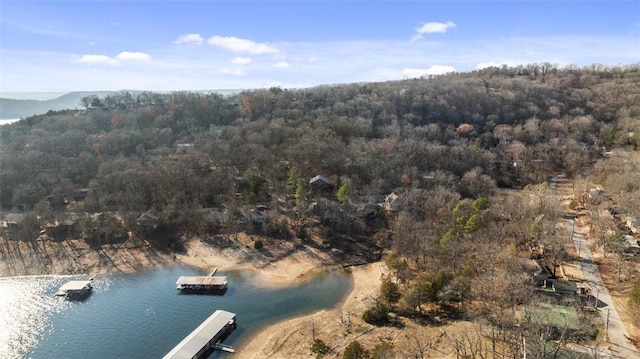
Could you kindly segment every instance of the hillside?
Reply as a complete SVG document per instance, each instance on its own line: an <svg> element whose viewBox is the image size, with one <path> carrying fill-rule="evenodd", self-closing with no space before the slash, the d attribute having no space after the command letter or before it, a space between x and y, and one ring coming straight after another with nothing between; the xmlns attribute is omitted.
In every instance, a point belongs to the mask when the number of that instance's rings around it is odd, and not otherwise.
<svg viewBox="0 0 640 359"><path fill-rule="evenodd" d="M93 99L87 109L52 112L0 127L0 206L12 214L4 216L0 248L8 259L48 253L48 243L66 243L61 248L81 247L99 254L102 248L136 248L171 258L188 257L194 241L213 250L231 249L260 260L264 265L302 253L322 253L322 263L352 266L386 260L388 272L377 299L359 317L370 326L436 326L463 319L473 323L477 337L491 337L493 348L501 347L508 356L521 357L523 339L545 351L548 344L594 343L604 324L580 303L545 291L535 278L558 279L557 269L568 257L569 235L557 225L566 213L553 184L562 178L575 181L578 199L590 191L590 183L607 179L600 160L608 160L612 150L637 151L640 113L640 67L636 65L607 68L600 66L560 69L551 64L531 64L402 81L325 86L299 90L269 89L246 91L228 96L212 93L114 93ZM609 186L625 193L620 216L636 216L640 189L627 173L637 173L632 162L619 161L614 169L625 170L609 180L630 178ZM572 330L529 320L528 313L539 313L539 302L577 313ZM467 355L465 341L473 337L456 337L457 355Z"/></svg>

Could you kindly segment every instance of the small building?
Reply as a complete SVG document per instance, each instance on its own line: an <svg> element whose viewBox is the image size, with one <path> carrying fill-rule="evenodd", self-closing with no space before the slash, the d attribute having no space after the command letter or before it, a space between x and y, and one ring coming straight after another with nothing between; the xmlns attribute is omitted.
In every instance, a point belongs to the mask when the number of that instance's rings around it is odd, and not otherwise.
<svg viewBox="0 0 640 359"><path fill-rule="evenodd" d="M325 189L331 189L335 187L335 183L328 178L324 176L320 175L317 175L309 180L309 185L314 188Z"/></svg>
<svg viewBox="0 0 640 359"><path fill-rule="evenodd" d="M546 274L539 274L534 276L534 280L537 290L549 294L555 294L565 296L574 296L578 294L578 287L576 281L566 281L554 278L550 275L545 273Z"/></svg>
<svg viewBox="0 0 640 359"><path fill-rule="evenodd" d="M19 213L7 213L4 217L0 223L0 236L4 237L5 239L9 239L15 235L19 231L22 224L26 216L25 214Z"/></svg>
<svg viewBox="0 0 640 359"><path fill-rule="evenodd" d="M397 208L399 203L398 201L399 197L395 192L391 192L390 194L385 197L384 202L381 203L381 205L385 210L390 211L395 211Z"/></svg>
<svg viewBox="0 0 640 359"><path fill-rule="evenodd" d="M223 346L219 344L225 337L235 329L236 325L236 314L222 310L217 310L199 326L163 357L163 359L202 358L206 358L211 351L215 349L222 348L230 352L229 347Z"/></svg>

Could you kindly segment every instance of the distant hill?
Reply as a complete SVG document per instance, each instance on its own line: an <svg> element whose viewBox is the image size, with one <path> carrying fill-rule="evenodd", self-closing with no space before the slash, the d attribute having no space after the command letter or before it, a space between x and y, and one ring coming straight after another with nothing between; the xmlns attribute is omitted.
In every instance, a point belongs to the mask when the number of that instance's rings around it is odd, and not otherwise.
<svg viewBox="0 0 640 359"><path fill-rule="evenodd" d="M105 91L99 91L97 92L71 92L51 100L36 100L16 99L0 98L0 119L8 119L23 118L39 114L44 114L51 110L55 111L69 109L77 109L82 107L81 103L81 99L87 96L95 95L102 97L112 93Z"/></svg>
<svg viewBox="0 0 640 359"><path fill-rule="evenodd" d="M46 113L51 110L56 111L68 109L78 109L82 108L81 99L88 96L97 96L101 98L117 92L129 92L134 96L144 91L86 91L84 92L71 92L56 98L47 100L39 100L0 98L0 119L12 119L23 118ZM240 92L242 90L222 89L220 90L209 90L191 91L193 92L208 93L215 92L226 96Z"/></svg>

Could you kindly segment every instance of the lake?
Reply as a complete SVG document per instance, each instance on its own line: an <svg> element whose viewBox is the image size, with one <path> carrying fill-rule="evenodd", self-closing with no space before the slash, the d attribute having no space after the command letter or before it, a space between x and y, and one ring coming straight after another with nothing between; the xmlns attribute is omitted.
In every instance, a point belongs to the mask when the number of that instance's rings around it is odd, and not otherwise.
<svg viewBox="0 0 640 359"><path fill-rule="evenodd" d="M20 119L0 119L0 126L10 124L22 120Z"/></svg>
<svg viewBox="0 0 640 359"><path fill-rule="evenodd" d="M70 280L87 278L80 276L37 276L0 278L0 358L161 358L216 310L223 309L237 314L237 328L223 343L239 348L258 330L267 325L284 319L333 307L343 299L352 286L351 277L339 270L326 271L303 283L285 287L271 288L257 281L254 271L217 272L217 275L228 275L229 288L224 295L179 294L174 283L180 275L203 275L192 269L183 267L163 268L136 274L101 275L94 279L94 292L85 300L78 303L53 296L59 286ZM229 357L233 354L214 352L210 358Z"/></svg>

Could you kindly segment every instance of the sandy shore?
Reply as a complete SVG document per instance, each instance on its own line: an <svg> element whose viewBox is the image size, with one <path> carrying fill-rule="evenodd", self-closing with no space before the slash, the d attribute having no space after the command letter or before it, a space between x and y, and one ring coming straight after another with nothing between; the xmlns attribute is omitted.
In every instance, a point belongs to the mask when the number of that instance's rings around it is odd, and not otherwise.
<svg viewBox="0 0 640 359"><path fill-rule="evenodd" d="M0 240L0 277L45 274L79 274L130 273L143 270L150 270L157 266L186 265L196 268L205 273L215 266L222 271L241 269L255 270L261 280L255 282L271 286L293 284L305 280L335 264L327 254L312 248L304 248L276 260L268 256L263 255L247 246L219 249L204 241L194 239L186 242L184 254L163 253L143 242L114 244L99 249L91 248L84 241L69 240L58 242L40 242L30 243ZM369 306L379 287L380 270L384 264L376 263L351 269L354 280L354 289L339 307L275 324L266 328L252 338L244 338L242 346L237 354L242 358L293 357L310 355L309 345L297 342L296 334L311 336L311 326L316 326L318 335L338 329L343 330L347 327L333 329L334 325L343 326L349 322L349 316L358 316Z"/></svg>
<svg viewBox="0 0 640 359"><path fill-rule="evenodd" d="M342 346L332 334L343 333L351 328L355 328L356 323L362 323L358 316L372 304L380 285L380 268L385 265L381 263L373 263L368 265L350 268L353 279L353 288L344 301L336 308L321 311L308 315L287 320L269 326L237 348L238 352L234 357L241 358L289 358L306 357L311 354L310 348L313 341L313 337L320 338L331 344Z"/></svg>
<svg viewBox="0 0 640 359"><path fill-rule="evenodd" d="M143 242L128 242L106 245L99 249L91 248L82 241L42 242L30 243L0 240L0 276L36 275L41 274L82 274L123 273L150 270L157 266L186 265L199 269L203 274L215 267L222 271L241 269L255 270L260 278L258 282L269 286L294 284L307 279L321 271L336 264L327 253L308 247L260 252L245 244L223 248L198 239L193 239L185 243L185 250L181 255L162 252ZM402 326L375 327L361 320L362 313L372 305L379 292L381 275L388 271L382 261L347 269L352 276L353 287L342 302L334 308L272 324L250 337L242 338L236 347L236 358L291 358L310 357L314 337L323 340L332 350L325 358L339 358L348 344L356 339L370 350L382 342L391 343L400 357L427 357L452 358L450 336L459 331L466 332L470 323L456 323L444 326L420 326L408 320L402 320Z"/></svg>

